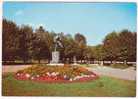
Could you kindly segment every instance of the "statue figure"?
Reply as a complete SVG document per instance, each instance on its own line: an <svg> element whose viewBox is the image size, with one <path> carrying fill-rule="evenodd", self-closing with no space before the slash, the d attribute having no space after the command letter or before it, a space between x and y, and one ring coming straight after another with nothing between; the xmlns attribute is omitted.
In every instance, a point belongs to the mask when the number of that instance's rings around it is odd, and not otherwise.
<svg viewBox="0 0 138 99"><path fill-rule="evenodd" d="M63 46L61 40L61 35L59 33L58 35L54 37L55 48L55 52L58 46L62 48L63 48Z"/></svg>

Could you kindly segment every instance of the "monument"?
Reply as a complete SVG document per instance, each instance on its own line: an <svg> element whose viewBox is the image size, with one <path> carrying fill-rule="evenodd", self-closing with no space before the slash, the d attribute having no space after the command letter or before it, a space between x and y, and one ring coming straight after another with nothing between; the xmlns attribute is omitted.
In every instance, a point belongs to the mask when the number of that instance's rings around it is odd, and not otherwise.
<svg viewBox="0 0 138 99"><path fill-rule="evenodd" d="M53 51L52 54L52 58L51 63L57 63L55 64L59 63L59 56L60 56L58 51Z"/></svg>
<svg viewBox="0 0 138 99"><path fill-rule="evenodd" d="M73 59L73 65L79 65L77 63L76 56L74 56Z"/></svg>
<svg viewBox="0 0 138 99"><path fill-rule="evenodd" d="M60 62L60 53L61 52L57 51L57 47L63 48L63 46L61 42L61 35L59 33L54 39L54 45L55 43L54 50L52 53L52 60L51 60L49 65L65 65L61 63Z"/></svg>

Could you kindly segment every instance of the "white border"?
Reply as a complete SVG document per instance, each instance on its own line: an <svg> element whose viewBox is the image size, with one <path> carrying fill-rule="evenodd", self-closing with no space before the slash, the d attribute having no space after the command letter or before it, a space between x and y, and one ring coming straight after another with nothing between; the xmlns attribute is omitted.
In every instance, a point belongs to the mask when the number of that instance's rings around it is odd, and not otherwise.
<svg viewBox="0 0 138 99"><path fill-rule="evenodd" d="M2 2L0 0L0 35L1 33L0 38L0 57L1 55L0 60L0 67L1 65L0 74L0 96L2 92Z"/></svg>
<svg viewBox="0 0 138 99"><path fill-rule="evenodd" d="M29 98L34 99L38 99L36 98L41 99L45 99L45 98L49 99L53 98L58 99L62 99L60 98L65 99L63 98L70 99L74 98L79 99L84 99L84 98L88 99L92 98L97 99L104 98L102 99L107 99L116 98L121 99L126 98L124 97L34 97L36 96L30 97L9 97L1 96L1 91L2 93L1 89L2 89L1 83L2 85L1 80L2 82L1 77L1 73L0 75L0 99L20 99L18 98L27 99L31 99ZM136 0L111 0L113 1L109 0L41 0L41 1L39 0L14 0L15 1L22 2L42 2L40 1L44 2L42 1L48 2L136 2L138 5L138 1ZM0 57L1 55L0 59L0 63L2 67L2 4L1 0L0 1L0 34L1 32L0 41ZM14 1L13 0L5 0L3 1L8 1L12 2ZM133 98L138 98L137 97L137 93L138 94L137 90L136 91L136 97ZM0 72L2 73L2 68L1 66ZM138 39L137 41L137 49L138 47ZM138 60L138 53L137 55L137 62ZM133 97L125 97L127 98L131 98ZM138 87L136 86L137 88L135 89L137 89ZM138 7L137 10L138 12ZM138 20L137 21L138 23ZM138 63L137 64L138 66Z"/></svg>
<svg viewBox="0 0 138 99"><path fill-rule="evenodd" d="M5 1L17 1L21 2L24 1L29 2L32 1L30 2L34 1L32 2L36 1L41 2L42 1L55 2L136 2L136 0L2 0Z"/></svg>

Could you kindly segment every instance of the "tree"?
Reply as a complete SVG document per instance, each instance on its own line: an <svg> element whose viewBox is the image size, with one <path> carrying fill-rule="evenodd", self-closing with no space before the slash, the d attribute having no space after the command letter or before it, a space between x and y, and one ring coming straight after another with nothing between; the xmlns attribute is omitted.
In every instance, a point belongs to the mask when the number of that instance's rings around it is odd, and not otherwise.
<svg viewBox="0 0 138 99"><path fill-rule="evenodd" d="M125 65L128 61L136 61L136 41L137 39L136 32L132 32L127 30L123 30L120 32L116 32L114 31L108 34L103 41L103 43L96 46L87 46L87 44L85 36L79 33L75 34L75 38L68 34L66 35L62 32L60 33L61 39L61 43L63 44L63 48L58 47L57 49L60 53L60 60L66 60L68 57L70 62L72 61L74 56L79 60L82 62L82 60L90 60L90 61L95 59L99 61L109 60L112 61L124 61ZM2 38L3 38L2 43L2 60L5 61L23 60L25 63L29 60L32 59L36 59L40 62L40 60L45 59L47 59L49 62L51 58L51 54L54 49L55 44L54 43L54 37L59 34L58 32L58 34L52 31L53 32L46 31L41 25L34 33L32 28L26 25L23 25L20 27L13 22L5 19L3 19L3 23Z"/></svg>
<svg viewBox="0 0 138 99"><path fill-rule="evenodd" d="M82 45L80 44L85 44L86 46L86 40L85 36L79 33L78 33L76 34L75 35L75 40L78 44Z"/></svg>
<svg viewBox="0 0 138 99"><path fill-rule="evenodd" d="M5 61L15 61L13 60L17 59L17 52L19 45L18 47L19 43L19 35L18 31L19 33L19 28L14 22L6 20L7 19L3 19L3 23L2 36L2 40L3 38L2 43L3 47L2 48L2 60Z"/></svg>
<svg viewBox="0 0 138 99"><path fill-rule="evenodd" d="M136 33L133 33L127 30L124 30L120 32L119 35L119 43L120 41L119 46L120 51L119 54L119 60L120 60L124 61L125 65L127 61L136 61Z"/></svg>
<svg viewBox="0 0 138 99"><path fill-rule="evenodd" d="M105 51L106 59L106 60L110 60L112 63L112 61L117 59L118 58L119 50L119 43L120 43L118 39L118 35L115 31L111 33L106 36L103 42L103 50Z"/></svg>
<svg viewBox="0 0 138 99"><path fill-rule="evenodd" d="M37 30L36 28L36 33L44 33L45 31L46 30L42 27L44 26L40 26Z"/></svg>
<svg viewBox="0 0 138 99"><path fill-rule="evenodd" d="M78 46L76 55L78 60L81 60L82 63L82 61L85 57L86 41L86 40L85 36L79 33L78 32L75 36L75 41L78 45L77 48Z"/></svg>
<svg viewBox="0 0 138 99"><path fill-rule="evenodd" d="M124 61L125 65L127 62L128 61L136 61L136 33L133 33L127 30L122 30L122 31L118 33L114 32L111 33L106 36L103 42L103 46L105 53L105 59L108 60L112 61L115 60Z"/></svg>
<svg viewBox="0 0 138 99"><path fill-rule="evenodd" d="M103 45L99 45L101 44L98 45L93 47L93 55L94 59L98 60L99 61L103 61L105 59L106 55L105 51L104 53Z"/></svg>
<svg viewBox="0 0 138 99"><path fill-rule="evenodd" d="M33 56L36 60L37 58L40 64L40 60L42 59L46 59L50 60L50 57L51 53L50 53L52 48L51 47L53 42L53 38L52 37L49 33L49 32L44 30L42 26L40 26L38 30L37 28L35 34L34 32L34 37L35 39L33 41Z"/></svg>
<svg viewBox="0 0 138 99"><path fill-rule="evenodd" d="M73 58L76 54L77 50L77 44L74 39L73 39L71 35L68 34L66 35L62 38L64 47L64 58L68 59L66 58L68 58L71 63L71 60L73 60Z"/></svg>
<svg viewBox="0 0 138 99"><path fill-rule="evenodd" d="M23 25L20 29L19 34L20 34L19 39L19 48L17 52L18 52L18 56L20 56L20 60L21 58L24 62L25 64L27 60L31 59L32 51L32 39L33 31L31 27Z"/></svg>
<svg viewBox="0 0 138 99"><path fill-rule="evenodd" d="M88 63L89 61L91 64L91 61L95 61L94 60L95 56L94 58L94 53L96 50L94 52L94 48L96 47L91 46L87 46L85 50L85 56Z"/></svg>

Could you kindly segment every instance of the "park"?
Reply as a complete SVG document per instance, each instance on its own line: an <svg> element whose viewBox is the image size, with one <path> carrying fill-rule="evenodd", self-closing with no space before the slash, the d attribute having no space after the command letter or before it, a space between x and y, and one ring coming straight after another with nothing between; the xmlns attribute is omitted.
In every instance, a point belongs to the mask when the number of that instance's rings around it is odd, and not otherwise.
<svg viewBox="0 0 138 99"><path fill-rule="evenodd" d="M37 25L37 27L28 24L22 21L20 26L18 23L20 19L21 20L28 19L30 17L21 19L18 15L23 15L23 12L15 13L16 17L13 22L7 14L3 14L5 15L2 21L2 80L2 95L5 96L69 96L98 97L136 97L136 46L137 34L135 30L128 28L122 28L118 31L115 27L111 27L116 30L109 31L103 35L98 36L92 33L82 33L79 23L78 26L71 24L70 27L73 25L78 31L74 33L58 32L48 30L44 25ZM73 6L76 11L77 8L77 14L80 6L84 11L86 6L82 6L83 3ZM51 20L58 20L63 21L59 18L51 19L53 12L50 10L45 12L51 11L47 16ZM4 13L8 13L6 9L7 8L13 5L15 3L9 3L9 5L5 3L4 8L5 8ZM65 8L70 6L72 7L72 4L68 3L62 4ZM42 9L33 8L40 12L40 16L44 14ZM64 12L61 11L63 8L59 8L61 12L62 13L60 17L67 17ZM94 5L98 6L103 4L95 4L91 3L89 4L83 4L88 6ZM46 9L53 9L51 8L54 4L52 4L44 3L50 7ZM81 14L82 22L88 20L82 17L85 14ZM57 27L61 26L65 28L64 26L65 24L62 25L58 23ZM126 5L121 5L122 9L128 6ZM94 42L99 40L96 39L100 37L100 41L97 43ZM31 7L28 7L26 11L30 11ZM124 10L124 13L128 13L127 9ZM36 3L28 3L30 6ZM136 6L131 3L127 5ZM118 11L119 7L113 10ZM105 3L105 5L109 5L111 3ZM86 26L86 31L90 27ZM16 3L21 5L25 3L23 3ZM42 6L41 2L38 6ZM90 41L93 37L94 41ZM113 4L112 6L119 6ZM65 16L62 16L63 12ZM39 16L39 22L41 19ZM92 45L93 42L96 45ZM31 15L33 16L33 11ZM75 14L73 15L75 19ZM58 9L56 10L53 11L58 11ZM19 20L16 20L17 17ZM57 5L55 4L55 8ZM93 9L93 7L90 8Z"/></svg>

